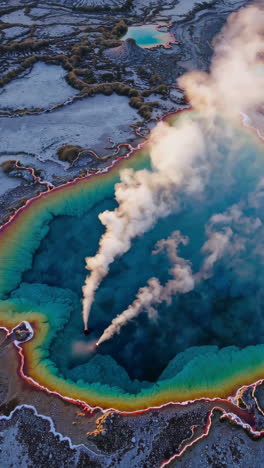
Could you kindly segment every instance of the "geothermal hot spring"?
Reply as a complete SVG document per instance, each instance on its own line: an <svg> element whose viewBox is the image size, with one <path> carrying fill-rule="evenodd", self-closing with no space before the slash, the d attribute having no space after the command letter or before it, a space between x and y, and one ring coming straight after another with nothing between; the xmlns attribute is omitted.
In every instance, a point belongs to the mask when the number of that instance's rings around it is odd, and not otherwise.
<svg viewBox="0 0 264 468"><path fill-rule="evenodd" d="M114 198L114 185L119 179L119 171L129 167L137 171L150 167L148 147L144 147L129 158L119 162L111 171L61 187L30 202L1 232L1 296L1 323L16 323L20 318L29 320L36 328L36 338L24 345L28 375L52 389L103 406L109 405L127 409L165 402L175 398L182 400L199 396L224 395L240 383L256 376L264 361L264 326L262 318L263 291L262 286L263 264L263 212L261 208L264 192L261 176L264 168L263 148L255 137L239 127L231 129L217 116L215 134L208 135L205 153L202 157L204 188L198 195L183 189L175 191L170 185L170 203L173 199L178 202L168 215L160 218L145 234L134 238L130 249L110 265L109 271L96 291L89 320L90 336L84 336L81 310L82 288L87 272L84 268L84 258L96 255L99 239L105 230L97 216L105 210L114 210L117 204ZM178 255L190 264L194 274L205 269L206 273L188 293L172 295L170 303L162 302L157 307L158 314L154 320L143 311L134 319L125 324L120 331L94 350L94 344L115 316L122 313L134 300L138 290L146 285L149 278L156 277L164 286L171 276L171 264L165 249L154 249L158 241L169 238L176 229L190 240L178 246ZM166 126L176 128L187 120L203 122L195 112L189 111L170 118ZM228 247L220 253L214 243L214 234L228 240ZM214 158L207 162L213 150Z"/></svg>
<svg viewBox="0 0 264 468"><path fill-rule="evenodd" d="M228 397L242 386L263 378L264 354L263 288L264 252L263 236L264 164L263 143L254 131L242 124L244 110L257 109L262 98L263 76L255 66L259 56L258 30L260 11L254 6L233 17L225 31L224 45L218 44L210 74L191 73L179 80L192 100L193 109L173 115L157 125L146 144L129 156L115 162L109 171L72 182L43 194L27 203L0 231L0 326L11 327L26 319L34 330L34 338L23 344L24 375L50 390L92 405L129 411L138 410L171 402L201 398ZM87 323L91 334L85 336L83 330Z"/></svg>
<svg viewBox="0 0 264 468"><path fill-rule="evenodd" d="M169 47L170 44L175 42L175 38L174 35L166 31L164 27L154 24L150 24L146 25L141 25L128 27L127 33L122 37L122 40L130 39L134 39L138 45L144 48L153 48L159 46Z"/></svg>

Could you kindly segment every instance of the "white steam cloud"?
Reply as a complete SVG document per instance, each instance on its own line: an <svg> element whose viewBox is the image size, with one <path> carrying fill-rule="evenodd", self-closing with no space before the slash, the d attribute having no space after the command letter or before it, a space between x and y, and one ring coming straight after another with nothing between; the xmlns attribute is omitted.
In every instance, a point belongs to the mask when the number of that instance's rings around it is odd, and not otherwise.
<svg viewBox="0 0 264 468"><path fill-rule="evenodd" d="M106 228L105 234L101 237L97 254L93 257L86 258L86 267L91 273L87 277L83 289L83 310L84 326L88 327L88 319L95 292L102 280L107 274L111 263L130 249L132 240L148 231L159 218L165 217L180 208L179 201L174 197L175 189L180 188L189 193L200 192L203 186L202 182L204 144L198 124L194 122L184 123L176 129L170 127L164 123L160 123L153 132L150 139L150 149L153 172L146 170L135 171L127 169L120 172L121 182L115 185L115 196L118 206L114 211L105 211L99 215L99 219ZM193 163L200 159L200 165L198 169ZM175 157L177 153L184 157ZM194 149L192 141L196 142Z"/></svg>
<svg viewBox="0 0 264 468"><path fill-rule="evenodd" d="M97 346L110 339L116 334L120 332L121 328L131 320L137 317L143 311L147 312L150 319L155 319L158 313L154 307L164 302L171 304L172 298L177 294L184 294L193 290L202 280L211 278L215 264L224 257L228 256L228 262L230 266L239 253L246 250L246 244L248 237L254 235L257 230L263 225L259 218L254 218L245 216L240 206L234 205L223 213L216 214L211 217L206 228L206 232L208 239L200 249L206 255L200 270L193 275L191 265L189 261L184 259L178 255L178 248L180 244L187 245L189 241L187 237L181 235L180 231L173 232L169 238L160 240L157 244L153 254L157 254L166 250L170 263L173 265L169 271L172 277L163 287L155 276L148 281L147 286L140 288L133 303L121 314L112 320L112 323L107 327L97 343ZM234 227L240 234L234 233Z"/></svg>
<svg viewBox="0 0 264 468"><path fill-rule="evenodd" d="M181 243L185 245L188 243L188 238L181 236L180 231L175 231L168 239L157 242L157 249L152 253L156 254L166 249L170 261L174 264L169 273L174 277L168 281L163 287L157 278L152 278L148 280L147 286L140 288L133 303L121 314L114 318L111 324L104 332L97 343L99 345L103 342L111 338L114 334L119 333L120 329L131 320L137 317L142 311L146 311L150 319L155 319L157 313L154 307L165 301L169 304L173 295L180 293L185 293L189 292L193 289L195 284L191 269L190 263L186 260L178 256L177 248Z"/></svg>
<svg viewBox="0 0 264 468"><path fill-rule="evenodd" d="M197 71L190 72L179 79L179 83L186 91L194 107L208 112L217 110L236 118L241 111L245 113L252 108L258 107L263 99L263 90L264 78L259 66L263 57L263 32L264 14L263 5L244 8L230 15L220 34L214 39L214 53L209 74Z"/></svg>
<svg viewBox="0 0 264 468"><path fill-rule="evenodd" d="M201 112L201 118L186 118L174 128L163 122L159 123L153 131L149 140L149 148L152 170L135 171L127 169L120 172L120 182L115 187L115 196L118 206L115 210L101 213L99 219L105 227L105 232L99 241L99 250L95 256L86 258L86 267L89 271L83 289L83 318L85 327L88 327L89 314L96 290L107 273L112 262L129 250L133 239L144 234L161 218L181 209L181 198L183 193L188 197L201 197L207 182L214 172L217 152L214 136L216 131L215 118L219 113L230 119L238 119L240 114L249 112L263 100L264 73L259 73L258 66L262 55L264 11L260 6L249 6L230 16L222 32L215 41L215 52L210 73L192 72L185 75L178 81L185 90L193 107ZM158 280L154 278L150 279L146 287L140 289L133 304L111 324L118 331L122 325L135 316L144 308L150 314L154 313L153 304L157 304L174 294L190 291L194 286L194 280L189 263L178 257L176 248L173 253L167 242L167 251L176 256L170 273L172 277L165 286L161 286ZM219 233L209 233L208 243L204 247L204 252L208 254L200 276L207 277L211 274L212 267L229 245L234 232L227 227ZM182 242L184 238L177 234L180 238L168 242Z"/></svg>

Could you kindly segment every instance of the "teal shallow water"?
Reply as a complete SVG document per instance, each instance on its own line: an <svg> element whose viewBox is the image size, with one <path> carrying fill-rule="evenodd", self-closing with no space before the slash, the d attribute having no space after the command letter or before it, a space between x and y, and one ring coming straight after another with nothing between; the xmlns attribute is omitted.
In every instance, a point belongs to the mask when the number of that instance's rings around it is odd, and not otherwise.
<svg viewBox="0 0 264 468"><path fill-rule="evenodd" d="M160 45L167 45L174 40L171 34L165 31L160 31L157 29L157 25L143 25L141 26L132 26L128 28L126 35L122 37L122 40L130 39L134 39L138 45L144 48L151 48Z"/></svg>
<svg viewBox="0 0 264 468"><path fill-rule="evenodd" d="M85 278L84 257L95 255L103 228L98 219L98 214L107 209L112 210L115 206L112 193L106 199L102 190L102 198L80 218L76 216L56 216L51 222L47 233L34 257L32 269L24 274L23 282L45 284L52 290L59 287L73 305L69 321L50 347L49 356L63 376L76 381L80 378L88 382L101 382L120 387L127 391L138 391L158 378L174 356L194 346L202 347L216 345L220 347L235 345L240 347L264 342L264 325L261 312L263 267L255 247L261 244L261 232L246 241L244 252L231 264L227 257L216 265L213 277L204 282L192 292L175 298L170 306L160 305L157 322L150 321L144 313L122 329L121 333L102 345L97 354L80 355L73 352L74 343L85 342L81 313L81 288ZM223 211L233 204L245 199L247 216L257 216L264 222L263 212L246 201L250 192L254 192L264 165L263 155L257 153L257 148L246 141L237 146L238 163L226 168L226 159L230 142L225 141L218 144L219 157L217 169L212 173L201 199L182 196L182 210L158 222L155 227L143 236L134 240L131 250L111 265L110 272L97 291L91 313L90 325L93 330L91 337L97 339L115 316L123 311L132 302L139 287L144 286L150 277L155 276L164 284L169 277L169 263L165 254L151 255L157 240L168 237L175 229L179 230L190 239L189 245L180 249L180 254L191 261L194 271L198 271L204 257L200 250L206 239L205 227L212 215Z"/></svg>

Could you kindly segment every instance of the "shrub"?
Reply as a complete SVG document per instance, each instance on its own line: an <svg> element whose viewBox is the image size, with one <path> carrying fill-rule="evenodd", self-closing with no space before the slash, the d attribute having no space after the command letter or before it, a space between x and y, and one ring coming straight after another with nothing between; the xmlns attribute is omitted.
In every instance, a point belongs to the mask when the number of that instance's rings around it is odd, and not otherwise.
<svg viewBox="0 0 264 468"><path fill-rule="evenodd" d="M128 28L124 20L120 20L114 27L112 30L112 35L118 37L118 38L126 34Z"/></svg>
<svg viewBox="0 0 264 468"><path fill-rule="evenodd" d="M110 82L114 80L114 76L111 72L107 72L103 74L102 73L101 77L103 81L109 81L107 82L111 81Z"/></svg>
<svg viewBox="0 0 264 468"><path fill-rule="evenodd" d="M77 77L74 71L75 70L71 71L65 76L65 78L70 85L76 89L81 90L85 87L85 83Z"/></svg>
<svg viewBox="0 0 264 468"><path fill-rule="evenodd" d="M4 172L5 173L7 174L11 172L15 167L15 160L7 160L9 161L5 161L1 163L1 166Z"/></svg>
<svg viewBox="0 0 264 468"><path fill-rule="evenodd" d="M141 107L144 101L143 101L142 97L131 97L130 102L131 107L138 109Z"/></svg>
<svg viewBox="0 0 264 468"><path fill-rule="evenodd" d="M139 114L146 120L147 120L151 119L152 113L152 109L149 105L145 104L144 104L140 107L139 112Z"/></svg>
<svg viewBox="0 0 264 468"><path fill-rule="evenodd" d="M82 151L82 149L80 146L68 145L64 145L58 149L57 152L59 160L64 161L71 163L76 159L80 151Z"/></svg>
<svg viewBox="0 0 264 468"><path fill-rule="evenodd" d="M161 76L157 73L156 73L152 75L149 81L151 85L156 85L162 83L162 79Z"/></svg>

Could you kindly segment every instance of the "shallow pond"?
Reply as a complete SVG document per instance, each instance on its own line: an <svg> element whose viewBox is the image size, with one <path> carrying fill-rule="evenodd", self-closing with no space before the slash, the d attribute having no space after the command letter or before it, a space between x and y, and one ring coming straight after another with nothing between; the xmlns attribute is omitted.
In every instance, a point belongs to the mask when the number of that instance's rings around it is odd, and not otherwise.
<svg viewBox="0 0 264 468"><path fill-rule="evenodd" d="M159 26L155 24L148 24L150 25L135 26L129 27L127 33L122 39L125 40L131 38L135 40L138 45L144 48L151 48L159 46L169 47L169 44L175 42L174 36L170 33L163 30L159 30Z"/></svg>

